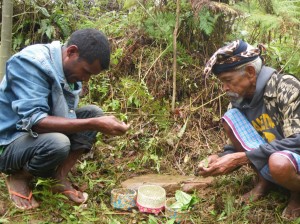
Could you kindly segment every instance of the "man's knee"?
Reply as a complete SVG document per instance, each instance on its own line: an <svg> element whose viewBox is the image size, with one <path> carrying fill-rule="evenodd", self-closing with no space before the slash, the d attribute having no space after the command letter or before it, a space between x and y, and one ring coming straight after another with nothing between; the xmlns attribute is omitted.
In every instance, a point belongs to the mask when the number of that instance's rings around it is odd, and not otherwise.
<svg viewBox="0 0 300 224"><path fill-rule="evenodd" d="M80 108L76 110L77 117L80 118L85 118L100 117L104 115L104 113L102 109L97 106L93 105L87 105L89 106L85 106Z"/></svg>
<svg viewBox="0 0 300 224"><path fill-rule="evenodd" d="M38 158L39 156L40 155L44 155L41 157L48 157L49 159L51 158L57 160L63 160L68 156L70 149L71 145L69 137L61 133L48 133L47 136L48 142L46 143L48 144L43 147L42 146L40 150L36 155Z"/></svg>
<svg viewBox="0 0 300 224"><path fill-rule="evenodd" d="M290 160L284 156L278 153L273 153L269 158L268 164L269 164L270 173L274 180L275 180L278 182L287 181L290 177L289 173L290 174L293 172L295 172L295 170Z"/></svg>
<svg viewBox="0 0 300 224"><path fill-rule="evenodd" d="M69 139L66 135L59 133L48 133L46 137L48 140L47 144L40 148L35 154L29 162L25 165L25 169L30 173L35 176L44 177L48 177L52 175L57 167L66 159L69 154L71 144Z"/></svg>
<svg viewBox="0 0 300 224"><path fill-rule="evenodd" d="M62 150L63 151L68 151L67 148L70 148L70 144L71 145L69 137L64 134L60 133L49 133L47 134L48 140L48 144L47 146L48 150L54 149L52 150L56 151L57 149L62 149L64 148L67 150ZM59 152L60 150L58 150Z"/></svg>

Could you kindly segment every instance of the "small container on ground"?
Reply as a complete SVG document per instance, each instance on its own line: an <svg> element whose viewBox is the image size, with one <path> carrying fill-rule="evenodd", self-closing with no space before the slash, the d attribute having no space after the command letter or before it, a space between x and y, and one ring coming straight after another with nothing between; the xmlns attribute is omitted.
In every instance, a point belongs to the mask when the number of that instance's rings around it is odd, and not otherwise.
<svg viewBox="0 0 300 224"><path fill-rule="evenodd" d="M176 201L175 197L170 198L166 199L165 208L165 216L169 219L175 219L175 222L178 223L179 223L190 220L190 212L189 210L181 211L180 209L176 208L171 208L170 206L176 202Z"/></svg>
<svg viewBox="0 0 300 224"><path fill-rule="evenodd" d="M143 185L138 188L137 199L137 203L136 201L137 207L138 207L140 212L157 214L162 211L164 210L165 203L166 197L166 193L165 189L160 186L156 185Z"/></svg>
<svg viewBox="0 0 300 224"><path fill-rule="evenodd" d="M122 188L116 188L118 189L113 189L111 192L111 204L113 208L123 210L130 210L136 207L136 195L137 195L136 191L132 189Z"/></svg>

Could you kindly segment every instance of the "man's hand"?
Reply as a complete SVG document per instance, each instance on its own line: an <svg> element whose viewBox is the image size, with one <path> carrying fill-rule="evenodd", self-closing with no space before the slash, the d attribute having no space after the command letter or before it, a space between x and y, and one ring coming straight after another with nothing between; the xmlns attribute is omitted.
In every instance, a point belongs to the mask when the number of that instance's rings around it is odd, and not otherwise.
<svg viewBox="0 0 300 224"><path fill-rule="evenodd" d="M226 155L222 157L218 157L217 155L213 155L209 157L208 158L208 165L207 167L203 166L205 161L201 161L199 165L198 166L198 174L204 177L221 175L230 173L238 167L245 164L249 163L249 161L244 152L236 152L238 153L234 153Z"/></svg>
<svg viewBox="0 0 300 224"><path fill-rule="evenodd" d="M210 166L210 164L215 162L219 157L218 155L210 155L210 156L201 161L198 165L198 169L206 168Z"/></svg>
<svg viewBox="0 0 300 224"><path fill-rule="evenodd" d="M96 130L108 135L122 135L126 133L126 132L130 127L130 125L126 124L125 123L120 121L114 116L103 116L95 118L94 119L94 125Z"/></svg>

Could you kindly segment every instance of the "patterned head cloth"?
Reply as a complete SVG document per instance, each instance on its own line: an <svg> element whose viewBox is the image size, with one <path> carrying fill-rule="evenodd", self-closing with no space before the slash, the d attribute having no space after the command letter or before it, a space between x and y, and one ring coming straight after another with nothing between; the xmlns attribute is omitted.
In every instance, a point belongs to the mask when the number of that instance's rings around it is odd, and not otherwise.
<svg viewBox="0 0 300 224"><path fill-rule="evenodd" d="M204 75L207 79L208 76L211 72L217 75L223 72L234 70L236 67L256 59L261 55L263 46L259 44L258 48L255 48L247 43L241 40L237 40L217 50L209 60L206 64L204 71Z"/></svg>

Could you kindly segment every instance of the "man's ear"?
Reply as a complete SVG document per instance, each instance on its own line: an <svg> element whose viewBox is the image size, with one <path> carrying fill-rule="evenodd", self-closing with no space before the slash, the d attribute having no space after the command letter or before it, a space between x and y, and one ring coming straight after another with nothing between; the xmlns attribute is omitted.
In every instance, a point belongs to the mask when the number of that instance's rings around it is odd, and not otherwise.
<svg viewBox="0 0 300 224"><path fill-rule="evenodd" d="M68 46L66 50L68 58L69 56L70 58L76 56L74 57L79 57L79 53L78 48L76 45L72 45Z"/></svg>
<svg viewBox="0 0 300 224"><path fill-rule="evenodd" d="M254 81L255 84L256 82L256 77L257 79L256 75L256 72L254 67L250 65L248 66L246 66L245 71L249 79Z"/></svg>

